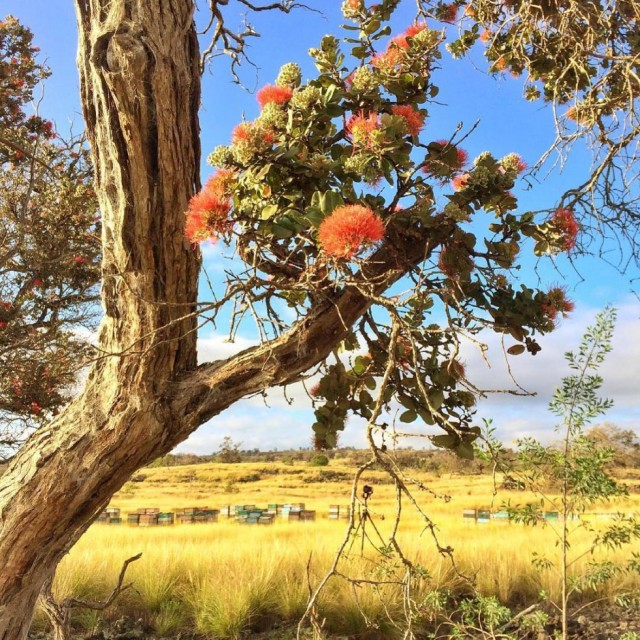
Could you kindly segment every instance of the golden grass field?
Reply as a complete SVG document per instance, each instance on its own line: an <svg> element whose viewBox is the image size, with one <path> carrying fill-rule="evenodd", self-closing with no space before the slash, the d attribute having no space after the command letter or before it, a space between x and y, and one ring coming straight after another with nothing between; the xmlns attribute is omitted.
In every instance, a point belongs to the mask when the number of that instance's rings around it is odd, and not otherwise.
<svg viewBox="0 0 640 640"><path fill-rule="evenodd" d="M124 615L142 619L161 636L189 629L213 638L237 638L247 631L271 627L275 621L292 626L306 608L310 582L315 585L328 570L346 529L346 522L326 519L329 504L348 504L352 484L344 476L335 481L320 481L330 473L353 475L354 466L334 459L329 467L315 468L302 461L291 465L276 463L210 464L143 470L144 482L128 482L110 503L125 513L143 507L157 507L164 511L190 506L217 508L223 505L301 502L318 511L316 523L278 522L271 526L240 525L222 518L218 523L146 528L94 524L59 567L55 584L56 596L105 597L112 589L124 560L142 551L143 557L131 566L127 577L135 584L103 616L114 619ZM448 502L416 489L415 494L423 509L435 523L441 543L452 547L460 572L474 577L480 593L493 594L516 608L535 601L540 589L557 598L560 585L553 571L538 573L530 563L534 552L558 553L552 526L534 527L498 522L479 524L464 522L460 513L466 508L498 507L506 500L522 503L536 498L522 491L495 491L491 476L446 476L439 478L416 472L415 477L439 494L451 495ZM380 592L333 578L319 603L329 632L344 635L364 635L371 621L380 627L379 637L394 637L388 620L401 610L401 597L391 586ZM435 587L468 588L449 563L437 553L433 540L414 509L405 502L399 538L409 558L428 570L431 579L420 582L415 595L418 600ZM360 481L374 487L369 511L384 538L389 533L395 509L394 488L383 471L370 471ZM368 542L362 559L358 539L342 569L353 577L381 576L380 557ZM591 509L598 512L640 512L640 497L637 493ZM640 589L640 581L618 576L601 594L585 594L587 599ZM82 628L94 628L101 614L77 610L75 620ZM613 554L614 561L623 563L630 552ZM574 568L583 571L589 555ZM577 537L572 552L581 548ZM640 483L640 474L631 482Z"/></svg>

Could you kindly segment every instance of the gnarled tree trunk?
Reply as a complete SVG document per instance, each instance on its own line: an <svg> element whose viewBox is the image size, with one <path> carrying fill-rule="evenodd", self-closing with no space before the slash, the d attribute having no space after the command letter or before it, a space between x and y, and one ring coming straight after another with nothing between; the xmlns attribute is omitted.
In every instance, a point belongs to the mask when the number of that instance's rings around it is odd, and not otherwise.
<svg viewBox="0 0 640 640"><path fill-rule="evenodd" d="M40 590L63 557L134 471L171 450L201 424L246 395L290 381L326 357L372 303L355 286L329 293L283 336L227 359L196 367L195 310L199 256L183 239L184 209L198 185L199 146L197 113L199 102L198 48L193 22L193 0L76 0L79 29L79 63L83 108L96 169L96 187L103 216L103 302L105 313L98 338L101 355L91 370L84 392L56 419L33 435L0 479L0 640L25 639ZM444 223L439 231L408 232L382 246L365 267L373 294L380 293L427 256L448 232Z"/></svg>
<svg viewBox="0 0 640 640"><path fill-rule="evenodd" d="M197 116L200 95L197 39L193 26L193 0L77 0L82 104L96 169L96 187L103 216L103 301L105 316L100 329L100 348L104 356L93 367L84 393L50 425L35 434L12 463L0 483L0 640L25 638L34 607L44 581L111 496L134 470L173 445L168 431L173 421L167 385L196 366L195 318L187 317L196 299L199 257L183 239L183 212L198 183L199 135Z"/></svg>

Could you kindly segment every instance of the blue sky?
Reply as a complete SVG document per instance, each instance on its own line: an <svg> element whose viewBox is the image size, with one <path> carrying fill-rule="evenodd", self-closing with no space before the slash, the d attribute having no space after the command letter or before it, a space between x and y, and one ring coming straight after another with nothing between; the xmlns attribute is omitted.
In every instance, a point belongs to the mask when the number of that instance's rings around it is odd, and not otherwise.
<svg viewBox="0 0 640 640"><path fill-rule="evenodd" d="M628 429L640 426L640 408L636 388L640 377L639 302L626 278L600 260L582 259L576 262L579 275L563 256L554 263L547 261L537 265L532 259L524 263L522 280L531 285L565 282L577 308L555 333L541 340L543 351L534 358L524 355L513 360L513 370L520 385L539 394L533 399L493 393L479 404L479 416L491 417L506 441L525 435L536 435L546 440L552 436L553 419L545 409L554 387L567 372L561 354L578 344L582 331L604 305L613 304L621 310L612 353L605 367L605 393L614 399L615 407L605 418ZM460 122L467 131L478 121L477 127L463 145L472 157L487 149L497 157L516 151L532 165L554 139L551 112L539 103L527 103L521 99L521 83L507 76L498 78L484 74L481 55L472 60L454 61L446 52L434 79L441 91L431 108L424 135L433 140L450 137ZM82 128L75 63L76 47L75 19L72 2L57 0L3 0L1 13L14 15L33 30L36 42L54 72L46 87L41 113L55 120L60 131ZM277 448L308 446L311 438L311 403L300 388L292 388L293 406L284 401L281 389L269 392L266 405L261 398L245 400L211 421L178 448L205 454L216 449L226 434L249 448ZM341 21L339 0L309 0L309 5L323 10L323 15L301 10L288 16L268 13L251 20L262 36L251 41L250 56L257 67L246 66L240 75L245 86L251 91L273 81L281 65L292 60L301 64L305 80L313 76L314 68L306 53L326 33L337 33ZM204 76L201 121L204 158L216 145L228 143L231 129L244 117L251 120L260 112L254 94L233 82L226 58L218 58ZM562 174L554 173L528 190L524 184L517 191L522 211L553 206L562 190L579 179L589 167L589 154L577 149ZM464 355L473 382L484 388L511 388L498 343L493 339L490 370L473 350ZM227 343L221 326L218 333L203 332L200 359L220 358L254 342L256 336L248 329L233 346ZM227 263L221 247L205 247L206 265L213 277ZM394 31L403 30L413 19L414 2L406 0L394 20ZM340 441L346 445L362 445L362 425L352 421ZM241 15L233 15L233 1L229 24L240 24ZM203 163L203 178L213 171Z"/></svg>

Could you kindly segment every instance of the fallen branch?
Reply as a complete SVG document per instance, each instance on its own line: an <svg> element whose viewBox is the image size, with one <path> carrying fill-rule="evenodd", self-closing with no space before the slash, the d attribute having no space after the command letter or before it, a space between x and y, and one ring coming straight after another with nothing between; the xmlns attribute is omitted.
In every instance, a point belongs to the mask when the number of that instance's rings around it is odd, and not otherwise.
<svg viewBox="0 0 640 640"><path fill-rule="evenodd" d="M41 604L44 611L52 625L54 634L54 640L71 640L71 611L75 608L83 608L93 610L104 610L110 606L121 593L132 587L133 583L123 584L127 569L131 563L141 558L142 552L124 561L116 586L105 601L96 601L77 598L66 598L60 602L56 601L52 593L53 578L49 578L45 583L41 595Z"/></svg>

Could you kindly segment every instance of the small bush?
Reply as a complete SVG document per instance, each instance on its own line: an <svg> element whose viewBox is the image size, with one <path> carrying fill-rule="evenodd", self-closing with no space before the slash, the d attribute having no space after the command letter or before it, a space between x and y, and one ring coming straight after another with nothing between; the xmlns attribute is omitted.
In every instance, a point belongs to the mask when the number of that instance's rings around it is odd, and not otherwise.
<svg viewBox="0 0 640 640"><path fill-rule="evenodd" d="M311 459L309 463L312 466L318 467L327 466L329 463L329 459L327 455L320 453L316 453Z"/></svg>
<svg viewBox="0 0 640 640"><path fill-rule="evenodd" d="M247 483L256 482L260 480L261 480L261 475L258 473L252 473L246 475L240 476L237 478L237 482L242 483Z"/></svg>

